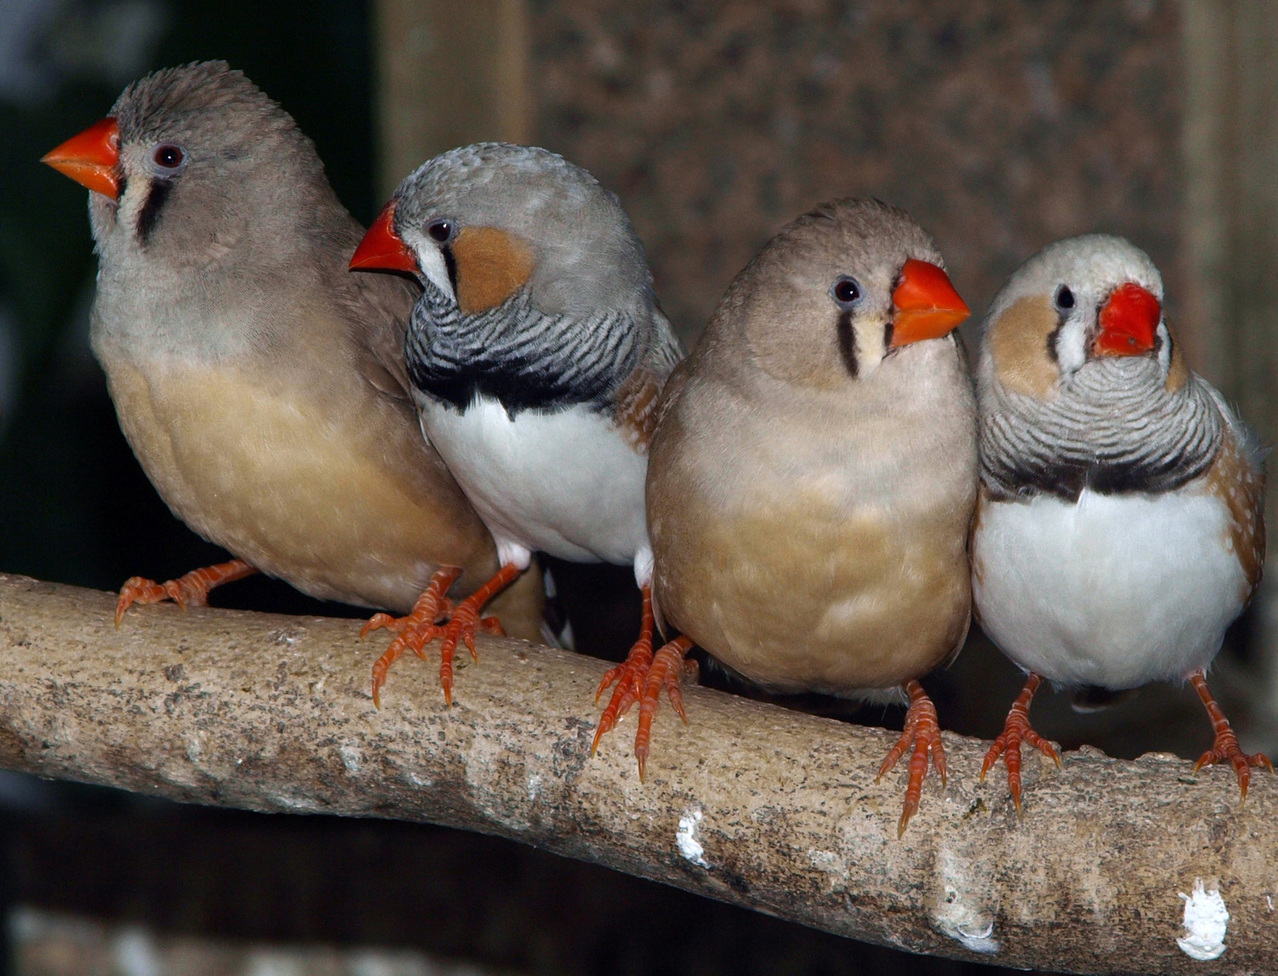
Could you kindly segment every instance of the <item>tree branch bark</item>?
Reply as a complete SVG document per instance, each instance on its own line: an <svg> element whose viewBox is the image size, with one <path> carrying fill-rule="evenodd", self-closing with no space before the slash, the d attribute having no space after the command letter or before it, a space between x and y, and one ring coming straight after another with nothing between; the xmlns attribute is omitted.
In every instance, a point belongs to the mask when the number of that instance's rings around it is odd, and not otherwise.
<svg viewBox="0 0 1278 976"><path fill-rule="evenodd" d="M384 641L360 642L352 621L157 606L132 609L118 631L112 625L113 595L0 574L0 766L193 802L265 811L321 813L430 822L500 835L843 935L924 953L1024 967L1077 972L1239 973L1277 971L1278 791L1271 775L1258 774L1242 807L1230 769L1208 769L1192 780L1188 761L1161 754L1126 763L1089 750L1065 756L1063 772L1027 753L1025 819L1016 821L1001 766L983 786L976 781L984 744L948 734L949 784L928 776L922 806L902 841L896 838L903 772L873 782L892 735L696 688L685 689L688 727L663 706L656 725L648 782L640 784L630 750L633 715L590 756L602 661L509 640L481 640L479 662L459 673L453 709L444 708L435 669L406 658L393 670L380 712L371 706L368 669ZM1182 951L1184 899L1199 879L1220 892L1230 915L1223 956L1198 962Z"/></svg>

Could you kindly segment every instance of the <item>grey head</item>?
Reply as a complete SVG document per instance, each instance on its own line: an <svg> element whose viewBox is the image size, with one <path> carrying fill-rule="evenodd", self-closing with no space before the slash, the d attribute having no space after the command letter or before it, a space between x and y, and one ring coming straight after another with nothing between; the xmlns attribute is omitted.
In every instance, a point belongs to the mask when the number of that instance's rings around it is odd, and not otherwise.
<svg viewBox="0 0 1278 976"><path fill-rule="evenodd" d="M478 397L496 398L512 416L525 409L555 412L580 403L605 412L615 408L618 388L644 363L664 377L678 357L679 345L657 305L643 247L618 200L585 170L542 148L483 142L447 152L422 165L401 184L392 202L392 230L414 256L424 290L411 319L406 355L414 385L425 397L463 411Z"/></svg>
<svg viewBox="0 0 1278 976"><path fill-rule="evenodd" d="M979 378L982 480L996 497L1051 494L1072 502L1086 489L1103 494L1154 493L1177 488L1205 472L1220 445L1227 420L1210 388L1187 368L1169 330L1163 307L1163 280L1149 256L1124 238L1103 234L1089 234L1061 240L1041 250L1014 273L991 304L984 323Z"/></svg>
<svg viewBox="0 0 1278 976"><path fill-rule="evenodd" d="M966 317L966 309L942 272L943 261L935 241L904 211L874 199L843 199L827 203L796 219L775 236L733 281L708 326L702 344L711 355L721 345L726 356L757 366L781 381L823 390L844 390L850 382L863 386L884 367L912 370L924 344L897 328L902 312L895 302L909 262L925 262L953 298L956 323ZM934 336L944 338L946 360L957 355L949 326ZM938 350L921 354L928 362Z"/></svg>
<svg viewBox="0 0 1278 976"><path fill-rule="evenodd" d="M119 183L117 200L98 193L90 194L90 217L97 247L105 264L150 258L176 268L202 268L225 263L275 262L299 247L344 233L349 240L348 217L328 186L313 145L284 110L243 75L219 60L159 70L126 87L110 112L119 129Z"/></svg>
<svg viewBox="0 0 1278 976"><path fill-rule="evenodd" d="M528 264L527 286L532 306L547 314L584 317L603 309L643 316L654 304L651 279L642 245L619 201L586 170L543 148L497 143L482 143L451 150L425 163L404 180L396 192L394 229L419 258L424 275L442 289L453 291L441 252L450 246L461 267L455 271L466 288L467 231L497 231L512 239L521 256L494 253L499 238L482 234L479 260L485 264L503 258ZM441 222L448 225L451 237L439 241ZM487 267L470 268L471 275L486 275Z"/></svg>

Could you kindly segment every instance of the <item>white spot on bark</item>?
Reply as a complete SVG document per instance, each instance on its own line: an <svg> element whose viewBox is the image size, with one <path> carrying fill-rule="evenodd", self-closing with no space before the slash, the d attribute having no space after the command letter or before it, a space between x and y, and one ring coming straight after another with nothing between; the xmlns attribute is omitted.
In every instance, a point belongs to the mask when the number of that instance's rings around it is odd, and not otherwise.
<svg viewBox="0 0 1278 976"><path fill-rule="evenodd" d="M535 803L540 797L542 785L542 780L540 774L534 773L528 777L527 785L528 801Z"/></svg>
<svg viewBox="0 0 1278 976"><path fill-rule="evenodd" d="M826 851L822 851L813 849L808 851L808 856L811 864L817 869L829 872L834 871L838 868L838 857L834 852Z"/></svg>
<svg viewBox="0 0 1278 976"><path fill-rule="evenodd" d="M351 745L343 745L338 748L338 753L346 769L350 773L357 773L360 768L362 760L362 755L358 749Z"/></svg>
<svg viewBox="0 0 1278 976"><path fill-rule="evenodd" d="M1222 897L1217 889L1207 891L1201 879L1195 879L1192 894L1177 893L1185 902L1183 920L1186 936L1176 940L1179 947L1191 958L1201 961L1209 961L1219 958L1227 948L1224 943L1229 915Z"/></svg>
<svg viewBox="0 0 1278 976"><path fill-rule="evenodd" d="M676 840L678 848L684 858L697 865L707 869L711 866L704 860L704 848L695 836L697 827L703 818L702 810L694 809L680 817Z"/></svg>
<svg viewBox="0 0 1278 976"><path fill-rule="evenodd" d="M1274 906L1272 896L1266 895L1267 906L1269 911L1274 911Z"/></svg>
<svg viewBox="0 0 1278 976"><path fill-rule="evenodd" d="M939 870L941 885L940 897L931 920L934 928L958 942L971 951L988 955L997 954L1001 948L1000 942L993 937L994 915L979 904L977 894L982 886L969 880L967 866L962 858L950 850L941 850L939 860Z"/></svg>

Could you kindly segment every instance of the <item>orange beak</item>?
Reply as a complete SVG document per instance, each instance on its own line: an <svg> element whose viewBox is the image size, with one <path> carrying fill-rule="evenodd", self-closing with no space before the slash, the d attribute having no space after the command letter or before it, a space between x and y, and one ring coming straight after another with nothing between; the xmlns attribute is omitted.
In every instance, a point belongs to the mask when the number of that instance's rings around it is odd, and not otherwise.
<svg viewBox="0 0 1278 976"><path fill-rule="evenodd" d="M394 270L415 273L420 271L416 257L394 229L393 222L396 200L392 199L383 209L366 233L350 260L349 270Z"/></svg>
<svg viewBox="0 0 1278 976"><path fill-rule="evenodd" d="M90 190L118 200L119 134L115 118L107 117L63 143L42 157L42 161Z"/></svg>
<svg viewBox="0 0 1278 976"><path fill-rule="evenodd" d="M1118 356L1141 355L1152 351L1155 346L1157 326L1161 317L1161 304L1148 290L1133 282L1127 282L1114 290L1101 310L1099 318L1100 330L1094 341L1092 351L1094 356Z"/></svg>
<svg viewBox="0 0 1278 976"><path fill-rule="evenodd" d="M936 265L916 259L908 259L902 269L900 282L893 293L894 315L890 348L897 348L917 341L943 337L949 333L970 315L970 310L958 294L945 272Z"/></svg>

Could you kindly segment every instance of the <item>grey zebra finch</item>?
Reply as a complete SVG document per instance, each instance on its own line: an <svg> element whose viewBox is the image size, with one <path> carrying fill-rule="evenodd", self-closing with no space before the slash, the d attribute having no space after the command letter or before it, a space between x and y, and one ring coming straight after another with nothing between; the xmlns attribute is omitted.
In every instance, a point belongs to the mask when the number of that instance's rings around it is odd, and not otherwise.
<svg viewBox="0 0 1278 976"><path fill-rule="evenodd" d="M459 641L472 649L484 602L520 575L538 550L572 561L632 564L645 601L636 653L652 655L651 556L644 515L644 482L655 403L682 349L656 301L642 245L617 199L585 170L544 149L487 142L453 150L425 163L404 180L351 259L351 268L406 270L424 287L411 316L406 345L408 371L423 431L442 456L496 540L501 569L484 586L457 606L449 622L439 627L425 615L409 620L387 654L393 657L441 637L441 681L451 701L451 658Z"/></svg>
<svg viewBox="0 0 1278 976"><path fill-rule="evenodd" d="M1241 614L1261 578L1265 545L1263 517L1264 473L1258 443L1214 388L1188 368L1163 315L1163 280L1148 256L1123 238L1091 234L1057 242L1027 261L1008 281L987 312L978 376L981 484L972 542L973 591L977 618L988 635L1030 677L984 763L982 777L1004 754L1012 799L1021 810L1020 744L1027 741L1060 763L1054 749L1029 726L1028 707L1042 679L1075 691L1115 693L1157 681L1191 681L1214 723L1215 742L1194 767L1229 761L1245 798L1252 766L1272 767L1263 755L1246 755L1207 686L1205 673L1220 649L1226 628Z"/></svg>

